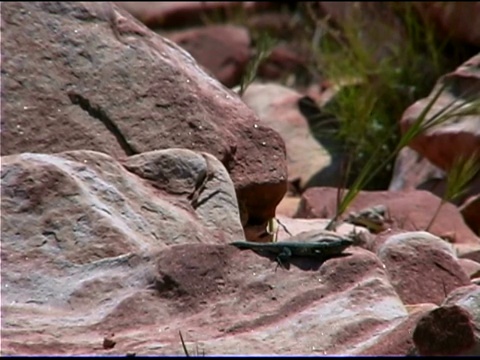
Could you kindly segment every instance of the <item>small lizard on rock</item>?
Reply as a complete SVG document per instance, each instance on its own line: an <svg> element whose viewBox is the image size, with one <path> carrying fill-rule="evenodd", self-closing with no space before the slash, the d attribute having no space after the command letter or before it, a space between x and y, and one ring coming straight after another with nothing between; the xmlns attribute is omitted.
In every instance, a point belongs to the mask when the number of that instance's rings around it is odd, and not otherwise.
<svg viewBox="0 0 480 360"><path fill-rule="evenodd" d="M284 263L288 261L292 256L309 257L324 258L339 255L354 242L352 238L344 236L334 232L323 230L313 230L303 232L291 237L289 242L260 243L245 241L234 242L230 243L240 249L248 249L261 252L262 251L277 255L276 259L279 265L285 268Z"/></svg>
<svg viewBox="0 0 480 360"><path fill-rule="evenodd" d="M387 229L387 224L390 220L387 216L387 208L383 205L378 205L363 209L358 212L353 212L349 213L347 218L344 221L344 222L365 227L374 233L378 233L383 231Z"/></svg>

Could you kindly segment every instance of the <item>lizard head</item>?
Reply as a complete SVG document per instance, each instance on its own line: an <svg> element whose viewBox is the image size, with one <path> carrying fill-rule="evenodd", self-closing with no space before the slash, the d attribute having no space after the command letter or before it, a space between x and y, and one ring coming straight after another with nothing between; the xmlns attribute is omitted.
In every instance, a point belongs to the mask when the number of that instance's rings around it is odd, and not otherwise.
<svg viewBox="0 0 480 360"><path fill-rule="evenodd" d="M385 218L387 209L384 205L377 205L370 208L364 209L357 213L352 211L347 217L345 221L352 224L366 227L366 228L375 233L379 233L387 228L386 221L388 220Z"/></svg>

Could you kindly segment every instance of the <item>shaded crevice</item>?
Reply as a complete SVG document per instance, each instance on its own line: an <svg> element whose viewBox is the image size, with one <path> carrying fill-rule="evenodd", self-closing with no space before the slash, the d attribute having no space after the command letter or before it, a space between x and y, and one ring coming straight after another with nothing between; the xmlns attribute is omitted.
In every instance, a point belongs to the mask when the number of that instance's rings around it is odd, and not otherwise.
<svg viewBox="0 0 480 360"><path fill-rule="evenodd" d="M69 92L68 96L72 104L80 106L80 108L88 113L92 117L100 121L115 138L120 146L128 157L139 153L134 147L130 145L122 133L114 122L110 118L103 109L98 106L93 105L90 101L81 95L75 93Z"/></svg>

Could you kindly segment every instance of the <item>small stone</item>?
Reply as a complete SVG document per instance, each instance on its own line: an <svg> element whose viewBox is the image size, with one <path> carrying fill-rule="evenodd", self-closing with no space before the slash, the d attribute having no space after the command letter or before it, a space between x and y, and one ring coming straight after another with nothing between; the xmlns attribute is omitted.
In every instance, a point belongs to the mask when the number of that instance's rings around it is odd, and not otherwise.
<svg viewBox="0 0 480 360"><path fill-rule="evenodd" d="M454 305L452 306L445 306L432 311L419 320L413 334L413 340L418 350L420 355L426 356L443 355L459 355L469 350L475 343L473 322L468 312L459 306Z"/></svg>
<svg viewBox="0 0 480 360"><path fill-rule="evenodd" d="M104 337L103 344L103 348L106 349L112 349L116 345L116 341L113 340L113 336L115 335L111 334L113 335Z"/></svg>

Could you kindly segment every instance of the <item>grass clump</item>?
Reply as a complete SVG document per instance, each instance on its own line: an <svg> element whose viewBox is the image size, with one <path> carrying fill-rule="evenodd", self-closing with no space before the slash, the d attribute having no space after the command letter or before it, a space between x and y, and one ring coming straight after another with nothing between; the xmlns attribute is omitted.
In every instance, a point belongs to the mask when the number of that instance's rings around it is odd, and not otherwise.
<svg viewBox="0 0 480 360"><path fill-rule="evenodd" d="M417 136L456 117L476 115L480 116L480 97L476 95L465 96L465 100L454 100L445 105L428 117L427 116L431 111L442 93L447 89L448 84L441 84L430 99L425 107L405 133L400 138L395 147L387 156L380 159L378 155L381 144L377 145L377 151L366 163L347 191L344 196L339 197L336 214L330 223L328 224L327 229L335 229L336 222L360 191L391 161L395 158L397 154ZM447 177L447 189L442 201L441 206L444 202L453 200L463 194L468 184L480 170L479 157L475 154L467 159L461 158L453 166ZM434 220L439 211L438 209L432 220ZM430 224L427 229L432 225Z"/></svg>
<svg viewBox="0 0 480 360"><path fill-rule="evenodd" d="M315 25L312 37L312 46L318 70L329 83L340 89L333 100L323 109L339 122L339 127L335 134L344 145L351 163L345 167L349 170L347 182L349 185L375 153L377 165L394 150L400 135L397 123L403 112L414 100L426 96L439 76L443 74L448 66L441 53L446 45L435 40L433 27L417 18L412 8L412 4L403 3L394 7L397 11L399 22L403 28L401 39L395 44L390 37L380 38L383 33L392 34L392 30L375 23L369 26L361 17L366 15L353 8L350 14L342 24L341 30L334 28L327 19L318 18L312 9L313 3L305 3L305 13ZM388 187L393 169L393 160L374 177L371 183L365 185L367 189L383 189ZM320 133L315 137L330 136L321 126L312 130ZM380 141L383 145L378 148Z"/></svg>
<svg viewBox="0 0 480 360"><path fill-rule="evenodd" d="M304 12L312 25L312 47L315 52L316 66L331 85L340 89L331 102L324 107L324 111L339 122L333 134L321 125L312 129L318 139L336 136L343 144L346 155L343 178L338 186L337 211L327 229L334 229L338 219L361 190L388 189L395 159L401 149L409 144L412 139L429 129L477 107L475 99L451 103L429 118L427 114L445 88L441 86L410 128L402 135L398 127L399 120L406 108L416 100L427 95L439 77L460 63L461 52L451 63L443 54L449 40L437 41L433 25L419 18L410 3L388 3L399 21L401 37L398 42L392 42L392 28L374 20L373 25L365 23L365 9L360 11L353 6L349 14L342 23L341 29L334 27L327 18L319 18L314 10L314 3L304 3Z"/></svg>

